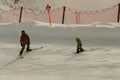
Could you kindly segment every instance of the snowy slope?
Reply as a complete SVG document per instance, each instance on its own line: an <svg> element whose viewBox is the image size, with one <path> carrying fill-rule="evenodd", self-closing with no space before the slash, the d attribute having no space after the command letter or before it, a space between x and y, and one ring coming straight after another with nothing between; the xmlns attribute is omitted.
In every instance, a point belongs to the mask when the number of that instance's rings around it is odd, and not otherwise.
<svg viewBox="0 0 120 80"><path fill-rule="evenodd" d="M120 24L118 23L97 23L86 25L65 25L55 24L51 27L50 28L49 24L37 22L27 22L29 23L13 24L0 24L0 64L1 62L0 69L0 80L81 80L119 80L120 76L119 77L120 63L120 49L119 51L120 43ZM18 57L20 49L21 48L19 43L20 31L24 29L28 33L31 39L31 48L39 48L43 46L45 48L34 50L26 55L23 60L18 58ZM82 41L83 45L83 47L86 51L78 55L73 53L76 49L76 43L74 39L76 37L80 37Z"/></svg>

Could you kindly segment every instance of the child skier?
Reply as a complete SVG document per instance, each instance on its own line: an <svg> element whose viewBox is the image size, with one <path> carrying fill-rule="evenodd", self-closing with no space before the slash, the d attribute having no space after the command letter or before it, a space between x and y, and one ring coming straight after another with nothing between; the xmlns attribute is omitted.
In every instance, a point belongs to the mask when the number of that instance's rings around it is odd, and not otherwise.
<svg viewBox="0 0 120 80"><path fill-rule="evenodd" d="M75 38L75 39L77 43L77 48L76 53L78 53L84 51L83 47L82 49L82 44L80 38L76 37L78 38Z"/></svg>
<svg viewBox="0 0 120 80"><path fill-rule="evenodd" d="M30 38L29 37L23 29L21 32L20 42L22 49L21 47L20 56L21 56L24 50L26 45L27 45L26 51L31 51L33 49L30 49Z"/></svg>

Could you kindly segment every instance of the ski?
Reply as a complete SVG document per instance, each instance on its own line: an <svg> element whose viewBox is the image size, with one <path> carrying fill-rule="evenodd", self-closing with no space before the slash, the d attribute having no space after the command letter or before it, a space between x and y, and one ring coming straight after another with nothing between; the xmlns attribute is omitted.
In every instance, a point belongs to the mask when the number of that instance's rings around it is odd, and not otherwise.
<svg viewBox="0 0 120 80"><path fill-rule="evenodd" d="M40 47L38 48L34 48L29 51L26 51L23 55L19 56L21 58L19 59L23 59L29 52L36 50L42 49L44 47Z"/></svg>

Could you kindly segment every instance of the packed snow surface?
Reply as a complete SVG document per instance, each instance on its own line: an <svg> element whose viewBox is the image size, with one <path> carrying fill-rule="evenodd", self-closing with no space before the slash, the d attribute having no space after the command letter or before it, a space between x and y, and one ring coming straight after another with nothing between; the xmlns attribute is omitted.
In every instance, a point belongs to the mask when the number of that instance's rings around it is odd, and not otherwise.
<svg viewBox="0 0 120 80"><path fill-rule="evenodd" d="M27 23L13 24L0 24L0 76L0 80L119 80L120 78L119 74L120 70L120 34L120 24L118 23L99 23L99 22L91 24L86 25L80 24L82 25L69 25L53 24L50 28L49 24L40 22L25 22ZM18 56L21 48L20 44L20 40L21 30L25 30L26 32L29 36L31 40L31 48L36 50L34 50L26 54L22 60ZM76 43L75 39L76 37L80 37L81 41L82 41L83 47L86 51L79 54L75 54L76 48ZM26 53L25 50L24 53Z"/></svg>

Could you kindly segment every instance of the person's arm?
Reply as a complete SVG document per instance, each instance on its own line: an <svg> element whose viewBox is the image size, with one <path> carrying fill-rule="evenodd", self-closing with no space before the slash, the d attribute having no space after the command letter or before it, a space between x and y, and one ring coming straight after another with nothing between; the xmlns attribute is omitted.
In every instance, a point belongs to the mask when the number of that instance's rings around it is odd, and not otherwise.
<svg viewBox="0 0 120 80"><path fill-rule="evenodd" d="M30 44L30 39L28 35L26 33L27 39L28 37L28 41Z"/></svg>
<svg viewBox="0 0 120 80"><path fill-rule="evenodd" d="M20 42L21 46L23 46L22 39L22 35L20 38Z"/></svg>

